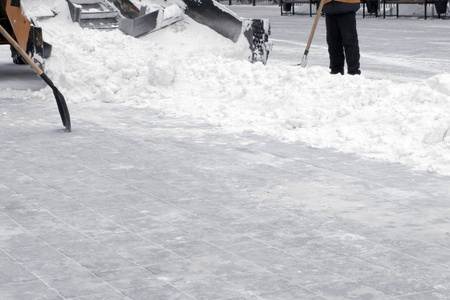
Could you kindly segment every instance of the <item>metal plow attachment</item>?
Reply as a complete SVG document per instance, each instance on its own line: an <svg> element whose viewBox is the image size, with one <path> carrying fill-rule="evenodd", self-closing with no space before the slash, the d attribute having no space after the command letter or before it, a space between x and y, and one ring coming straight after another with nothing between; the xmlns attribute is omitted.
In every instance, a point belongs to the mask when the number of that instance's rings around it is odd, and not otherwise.
<svg viewBox="0 0 450 300"><path fill-rule="evenodd" d="M269 20L259 19L244 19L239 17L224 6L213 0L182 0L180 7L173 5L180 13L169 13L166 19L164 13L169 7L164 8L147 13L147 6L143 5L138 9L130 0L67 0L73 21L80 23L80 26L98 29L114 29L118 28L127 34L136 37L143 35L179 21L183 19L183 12L197 22L207 26L223 36L236 43L243 35L248 42L251 53L249 60L253 62L261 62L266 65L269 53L272 49L272 44L268 39L270 32L270 27Z"/></svg>
<svg viewBox="0 0 450 300"><path fill-rule="evenodd" d="M264 64L266 64L270 52L273 46L272 42L269 42L268 38L270 34L270 28L268 20L260 19L243 19L243 34L247 39L249 41L251 53L251 62L261 62Z"/></svg>
<svg viewBox="0 0 450 300"><path fill-rule="evenodd" d="M166 23L162 22L164 18L164 9L159 10L147 13L147 6L143 5L138 9L134 4L128 0L67 0L71 14L72 20L79 23L81 27L86 27L94 29L120 29L125 33L134 37L137 37L156 30L181 20L181 17L175 17L170 20L165 19Z"/></svg>
<svg viewBox="0 0 450 300"><path fill-rule="evenodd" d="M114 29L118 27L118 21L119 13L116 8L107 1L99 0L67 0L71 16L73 22L78 22L81 27L86 27L96 29Z"/></svg>
<svg viewBox="0 0 450 300"><path fill-rule="evenodd" d="M137 37L152 31L156 30L158 27L158 18L162 11L158 10L138 17L133 19L124 18L119 21L119 29L120 29L127 34L132 36Z"/></svg>
<svg viewBox="0 0 450 300"><path fill-rule="evenodd" d="M251 53L250 60L253 62L261 62L266 65L269 53L272 49L272 44L268 39L270 32L270 25L269 20L261 19L247 19L239 18L236 14L217 2L212 0L183 0L186 5L185 13L197 22L207 26L214 30L218 33L230 39L236 43L242 34L247 39Z"/></svg>

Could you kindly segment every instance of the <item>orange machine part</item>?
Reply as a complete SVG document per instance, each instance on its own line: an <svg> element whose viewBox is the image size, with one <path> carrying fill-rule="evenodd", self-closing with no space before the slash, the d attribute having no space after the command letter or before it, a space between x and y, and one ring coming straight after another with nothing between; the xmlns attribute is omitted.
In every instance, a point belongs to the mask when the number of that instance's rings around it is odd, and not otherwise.
<svg viewBox="0 0 450 300"><path fill-rule="evenodd" d="M13 35L18 43L23 49L27 49L28 38L31 26L29 21L24 15L21 7L11 6L11 0L6 0L6 13L10 23L13 30Z"/></svg>

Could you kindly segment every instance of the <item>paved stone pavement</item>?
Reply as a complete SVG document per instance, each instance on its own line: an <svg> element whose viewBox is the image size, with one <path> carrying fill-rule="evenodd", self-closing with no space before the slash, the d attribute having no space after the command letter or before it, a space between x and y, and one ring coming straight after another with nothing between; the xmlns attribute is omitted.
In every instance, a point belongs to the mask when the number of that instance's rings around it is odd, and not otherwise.
<svg viewBox="0 0 450 300"><path fill-rule="evenodd" d="M220 129L199 121L167 116L151 110L110 104L69 104L72 116L73 131L68 134L63 128L54 102L20 101L0 98L0 298L4 300L53 299L158 299L278 299L450 299L450 178L427 173L415 172L401 165L369 160L327 150L309 148L300 143L289 144L249 133L225 134Z"/></svg>

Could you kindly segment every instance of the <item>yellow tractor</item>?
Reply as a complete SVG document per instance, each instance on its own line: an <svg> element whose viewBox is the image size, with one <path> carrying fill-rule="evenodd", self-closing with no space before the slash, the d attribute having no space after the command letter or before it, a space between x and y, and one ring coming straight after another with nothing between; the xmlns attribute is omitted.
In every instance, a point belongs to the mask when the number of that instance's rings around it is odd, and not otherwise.
<svg viewBox="0 0 450 300"><path fill-rule="evenodd" d="M0 0L0 44L9 44L14 62L18 64L29 64L35 71L53 91L61 118L63 124L70 133L71 125L70 116L64 96L58 90L42 69L43 63L43 59L50 56L51 46L43 41L42 36L42 28L35 26L33 21L28 19L23 12L20 0Z"/></svg>
<svg viewBox="0 0 450 300"><path fill-rule="evenodd" d="M44 59L49 57L51 53L51 45L43 41L41 28L35 25L34 21L27 18L22 9L20 0L0 0L0 24L14 39L39 66L43 67ZM15 48L11 46L11 57L13 58L13 62L17 64L27 64L26 60L21 56ZM0 35L0 44L10 44L4 36Z"/></svg>

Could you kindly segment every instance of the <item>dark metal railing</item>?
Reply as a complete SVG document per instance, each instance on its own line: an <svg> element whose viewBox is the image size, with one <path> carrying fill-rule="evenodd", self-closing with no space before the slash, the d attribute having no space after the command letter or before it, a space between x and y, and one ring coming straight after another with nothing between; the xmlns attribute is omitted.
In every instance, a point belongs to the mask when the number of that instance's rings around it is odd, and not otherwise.
<svg viewBox="0 0 450 300"><path fill-rule="evenodd" d="M218 2L224 5L251 5L255 6L260 5L279 5L279 0L215 0Z"/></svg>

